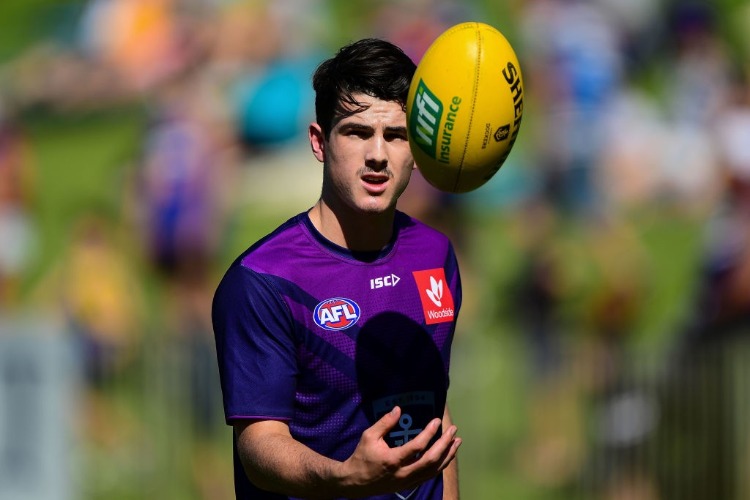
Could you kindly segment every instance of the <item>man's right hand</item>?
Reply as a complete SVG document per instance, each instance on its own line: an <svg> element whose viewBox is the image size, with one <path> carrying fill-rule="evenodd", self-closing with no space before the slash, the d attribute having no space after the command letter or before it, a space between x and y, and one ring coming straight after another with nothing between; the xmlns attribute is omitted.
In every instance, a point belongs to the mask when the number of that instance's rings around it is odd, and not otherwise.
<svg viewBox="0 0 750 500"><path fill-rule="evenodd" d="M353 454L342 463L337 473L349 497L360 497L404 490L414 487L442 472L454 460L458 448L461 444L461 439L455 437L457 428L452 424L431 447L430 443L440 429L442 420L435 418L413 439L401 446L390 448L385 439L389 431L400 421L401 410L398 406L392 410L364 432Z"/></svg>
<svg viewBox="0 0 750 500"><path fill-rule="evenodd" d="M355 450L347 460L340 462L320 455L293 438L286 423L272 420L242 421L235 424L238 453L249 479L259 488L291 496L315 499L340 497L355 498L400 491L412 488L442 472L455 458L462 439L455 437L456 427L450 424L440 437L430 446L441 424L441 419L433 419L416 437L399 447L390 448L384 437L398 424L402 411L398 406L364 431Z"/></svg>

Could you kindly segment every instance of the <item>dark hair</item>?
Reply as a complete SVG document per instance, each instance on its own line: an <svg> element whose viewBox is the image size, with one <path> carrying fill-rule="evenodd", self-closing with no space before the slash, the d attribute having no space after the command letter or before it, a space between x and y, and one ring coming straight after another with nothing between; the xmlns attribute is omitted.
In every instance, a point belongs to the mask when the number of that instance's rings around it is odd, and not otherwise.
<svg viewBox="0 0 750 500"><path fill-rule="evenodd" d="M335 119L352 115L366 108L352 96L356 93L362 93L380 99L399 103L405 110L410 83L416 69L415 63L396 45L380 39L367 38L352 43L341 48L334 57L320 64L313 75L313 88L316 94L315 103L316 120L328 138Z"/></svg>

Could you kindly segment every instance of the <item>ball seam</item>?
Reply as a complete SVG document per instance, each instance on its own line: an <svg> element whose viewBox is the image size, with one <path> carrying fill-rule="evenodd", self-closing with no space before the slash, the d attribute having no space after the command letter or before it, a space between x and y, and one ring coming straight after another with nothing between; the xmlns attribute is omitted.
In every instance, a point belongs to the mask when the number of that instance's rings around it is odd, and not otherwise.
<svg viewBox="0 0 750 500"><path fill-rule="evenodd" d="M469 119L461 160L459 164L459 169L454 186L454 192L458 191L462 172L464 168L464 164L469 146L474 116L474 111L476 107L478 88L481 73L480 68L482 57L482 52L483 48L482 41L482 32L478 24L475 23L475 33L477 40L477 59L471 98L471 112L469 115Z"/></svg>

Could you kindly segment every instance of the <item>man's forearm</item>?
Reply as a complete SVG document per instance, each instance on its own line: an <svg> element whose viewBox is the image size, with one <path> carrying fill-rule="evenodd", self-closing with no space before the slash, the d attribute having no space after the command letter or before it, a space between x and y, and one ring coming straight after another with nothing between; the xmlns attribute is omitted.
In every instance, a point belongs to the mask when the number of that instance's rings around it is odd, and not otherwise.
<svg viewBox="0 0 750 500"><path fill-rule="evenodd" d="M459 500L460 496L458 472L458 459L456 458L443 470L443 479L444 487L443 500ZM446 429L453 425L452 419L449 411L446 405L446 407L443 418L443 428Z"/></svg>
<svg viewBox="0 0 750 500"><path fill-rule="evenodd" d="M259 488L288 495L316 499L323 499L338 496L346 488L337 473L341 463L318 454L294 439L281 428L274 430L278 422L259 422L238 430L238 452L245 471L251 481Z"/></svg>
<svg viewBox="0 0 750 500"><path fill-rule="evenodd" d="M443 472L443 479L444 487L443 500L459 500L460 496L459 492L458 477L458 468L457 459L454 459Z"/></svg>
<svg viewBox="0 0 750 500"><path fill-rule="evenodd" d="M277 421L246 422L235 426L238 453L248 478L259 488L288 495L316 499L339 497L355 498L393 492L416 486L446 470L454 459L461 440L455 436L456 428L452 425L443 428L443 435L431 444L441 425L440 419L434 419L413 439L399 447L389 448L384 436L399 422L401 411L397 406L369 428L364 431L352 455L342 462L324 457L293 438L286 423Z"/></svg>

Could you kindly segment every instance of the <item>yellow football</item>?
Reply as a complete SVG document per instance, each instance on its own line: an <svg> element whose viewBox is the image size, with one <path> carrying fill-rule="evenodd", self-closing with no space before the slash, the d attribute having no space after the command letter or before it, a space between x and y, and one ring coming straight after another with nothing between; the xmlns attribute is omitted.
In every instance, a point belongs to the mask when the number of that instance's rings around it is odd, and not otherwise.
<svg viewBox="0 0 750 500"><path fill-rule="evenodd" d="M524 90L520 66L513 48L502 33L488 24L477 22L465 22L447 29L431 44L418 64L410 89L407 104L407 116L409 144L417 166L425 178L435 187L446 192L460 193L475 190L494 176L509 155L518 135L523 113Z"/></svg>

